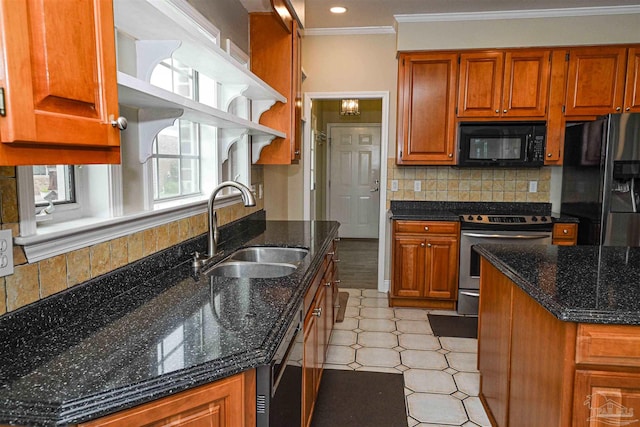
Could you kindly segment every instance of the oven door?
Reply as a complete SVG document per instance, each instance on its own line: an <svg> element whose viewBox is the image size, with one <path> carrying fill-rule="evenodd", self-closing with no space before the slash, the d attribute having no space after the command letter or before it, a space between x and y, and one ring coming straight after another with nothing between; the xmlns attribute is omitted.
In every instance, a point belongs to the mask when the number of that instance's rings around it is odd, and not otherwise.
<svg viewBox="0 0 640 427"><path fill-rule="evenodd" d="M480 275L480 255L473 249L473 245L480 244L494 243L501 244L552 244L552 235L551 231L518 231L462 230L460 242L460 258L459 281L458 310L458 314L477 314L480 283L479 279Z"/></svg>

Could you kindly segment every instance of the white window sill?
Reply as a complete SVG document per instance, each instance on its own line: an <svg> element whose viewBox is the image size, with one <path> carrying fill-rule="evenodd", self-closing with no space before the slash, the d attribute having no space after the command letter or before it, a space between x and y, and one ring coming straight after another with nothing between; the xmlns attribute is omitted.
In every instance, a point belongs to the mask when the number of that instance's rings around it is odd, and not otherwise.
<svg viewBox="0 0 640 427"><path fill-rule="evenodd" d="M55 224L39 223L36 234L14 238L14 243L22 246L29 263L37 262L55 256L136 233L140 231L203 213L207 211L208 197L203 197L188 202L182 201L176 201L172 203L164 203L155 210L133 214L115 218L102 218L94 217L82 218ZM238 193L217 198L215 208L231 205L242 199Z"/></svg>

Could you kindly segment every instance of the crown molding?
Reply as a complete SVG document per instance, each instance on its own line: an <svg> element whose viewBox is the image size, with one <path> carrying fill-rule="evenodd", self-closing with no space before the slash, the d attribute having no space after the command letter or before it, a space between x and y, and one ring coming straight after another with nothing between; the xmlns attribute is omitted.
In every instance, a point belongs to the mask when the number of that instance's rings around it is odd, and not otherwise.
<svg viewBox="0 0 640 427"><path fill-rule="evenodd" d="M392 26L371 26L367 27L348 27L326 28L308 28L304 30L304 36L325 36L348 35L361 35L384 34L396 34L396 29Z"/></svg>
<svg viewBox="0 0 640 427"><path fill-rule="evenodd" d="M402 23L416 23L427 22L450 21L494 20L499 19L517 19L540 18L570 17L583 16L630 14L640 13L640 5L632 5L630 6L596 7L566 8L550 9L526 10L495 11L464 13L442 13L420 14L399 14L394 16L397 22Z"/></svg>

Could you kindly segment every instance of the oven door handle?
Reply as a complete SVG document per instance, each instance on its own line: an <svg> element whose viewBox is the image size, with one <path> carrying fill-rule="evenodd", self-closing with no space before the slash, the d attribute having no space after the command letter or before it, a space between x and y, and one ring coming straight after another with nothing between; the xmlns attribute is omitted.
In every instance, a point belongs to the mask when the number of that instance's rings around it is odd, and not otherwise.
<svg viewBox="0 0 640 427"><path fill-rule="evenodd" d="M459 292L463 295L477 298L478 296L479 298L480 294L476 292L463 291Z"/></svg>
<svg viewBox="0 0 640 427"><path fill-rule="evenodd" d="M550 236L546 234L526 235L511 235L493 234L489 234L467 233L465 232L461 234L464 236L478 238L501 239L525 239L529 240L542 239L550 237Z"/></svg>

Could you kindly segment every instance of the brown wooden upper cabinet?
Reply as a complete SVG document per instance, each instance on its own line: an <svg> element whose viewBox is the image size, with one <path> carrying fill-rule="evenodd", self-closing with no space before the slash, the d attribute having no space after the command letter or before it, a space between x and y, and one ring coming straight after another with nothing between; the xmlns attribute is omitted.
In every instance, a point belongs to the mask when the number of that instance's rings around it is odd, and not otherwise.
<svg viewBox="0 0 640 427"><path fill-rule="evenodd" d="M297 164L301 157L302 131L302 103L301 96L302 78L301 55L301 35L298 22L294 19L284 23L273 11L269 13L250 13L250 59L252 72L287 98L287 104L278 102L261 116L260 123L271 128L285 132L287 138L277 138L262 149L257 164ZM284 27L288 24L289 28Z"/></svg>
<svg viewBox="0 0 640 427"><path fill-rule="evenodd" d="M398 88L397 153L396 160L398 164L407 165L417 164L455 165L455 107L458 67L458 55L454 53L400 53L399 58Z"/></svg>
<svg viewBox="0 0 640 427"><path fill-rule="evenodd" d="M611 47L601 46L569 49L568 54L569 61L565 110L565 116L595 116L623 111L623 103L625 92L625 81L627 61L627 48L616 46Z"/></svg>
<svg viewBox="0 0 640 427"><path fill-rule="evenodd" d="M628 48L628 55L626 73L625 95L624 100L624 112L640 112L640 48L634 48Z"/></svg>
<svg viewBox="0 0 640 427"><path fill-rule="evenodd" d="M19 1L1 0L0 5L0 73L0 87L4 105L0 113L0 165L120 163L120 130L115 122L118 117L118 97L113 9L111 1L94 0L81 2L55 1Z"/></svg>
<svg viewBox="0 0 640 427"><path fill-rule="evenodd" d="M508 51L490 51L463 53L460 56L460 70L457 114L459 118L520 118L545 119L548 101L551 51L546 49L527 49Z"/></svg>

